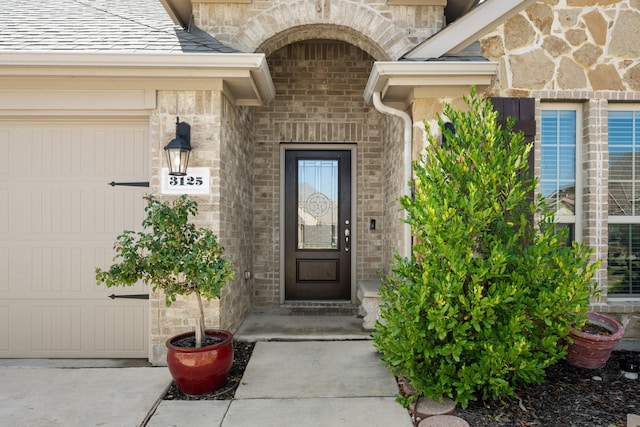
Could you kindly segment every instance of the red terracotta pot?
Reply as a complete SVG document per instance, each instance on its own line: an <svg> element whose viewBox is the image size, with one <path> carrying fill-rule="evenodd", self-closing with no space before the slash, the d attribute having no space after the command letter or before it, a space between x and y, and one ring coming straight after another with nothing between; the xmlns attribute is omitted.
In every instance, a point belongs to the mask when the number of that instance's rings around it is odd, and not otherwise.
<svg viewBox="0 0 640 427"><path fill-rule="evenodd" d="M605 365L610 356L612 351L623 337L624 333L624 328L619 322L608 316L599 313L589 312L588 314L589 322L602 327L610 331L611 335L595 335L574 329L571 330L569 335L573 340L573 344L568 345L567 361L570 365L582 368L593 369L600 369Z"/></svg>
<svg viewBox="0 0 640 427"><path fill-rule="evenodd" d="M232 366L234 355L232 338L232 333L224 330L205 330L206 336L216 337L223 340L219 343L198 348L192 347L179 347L173 344L182 339L194 336L194 332L184 333L173 337L166 341L167 353L167 362L169 370L177 386L186 395L201 395L209 393L223 386L226 381Z"/></svg>

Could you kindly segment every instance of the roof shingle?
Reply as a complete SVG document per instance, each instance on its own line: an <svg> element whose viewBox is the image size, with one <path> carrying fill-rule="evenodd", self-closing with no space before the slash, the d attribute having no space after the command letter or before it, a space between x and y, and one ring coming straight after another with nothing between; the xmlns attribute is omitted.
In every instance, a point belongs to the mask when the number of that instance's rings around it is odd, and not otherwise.
<svg viewBox="0 0 640 427"><path fill-rule="evenodd" d="M69 51L100 52L104 51L123 52L154 52L159 53L182 52L228 53L237 51L224 45L203 31L196 29L192 32L188 32L174 24L159 0L12 0L3 5L3 12L0 16L0 51Z"/></svg>

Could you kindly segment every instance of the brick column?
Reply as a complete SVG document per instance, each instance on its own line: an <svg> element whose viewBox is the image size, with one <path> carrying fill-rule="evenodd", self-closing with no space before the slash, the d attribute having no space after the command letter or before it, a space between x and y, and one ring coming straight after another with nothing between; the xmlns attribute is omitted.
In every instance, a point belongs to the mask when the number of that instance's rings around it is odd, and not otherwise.
<svg viewBox="0 0 640 427"><path fill-rule="evenodd" d="M607 256L608 232L607 214L608 208L608 150L607 141L608 137L607 114L608 103L606 99L592 99L583 105L583 120L582 171L583 196L582 229L584 243L595 250L592 258L594 261L599 259L603 261L594 278L603 291L602 302L606 301L606 288L607 274L606 270Z"/></svg>

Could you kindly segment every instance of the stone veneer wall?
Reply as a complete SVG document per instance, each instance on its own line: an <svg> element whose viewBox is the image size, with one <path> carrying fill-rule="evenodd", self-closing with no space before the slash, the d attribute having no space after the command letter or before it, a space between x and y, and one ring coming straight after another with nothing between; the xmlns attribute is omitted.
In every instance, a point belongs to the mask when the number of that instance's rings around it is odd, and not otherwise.
<svg viewBox="0 0 640 427"><path fill-rule="evenodd" d="M582 108L582 182L583 186L582 221L583 241L595 250L594 259L602 259L602 264L595 278L603 292L600 299L592 302L592 307L598 311L611 313L627 326L626 338L640 338L640 301L607 298L608 193L608 172L607 121L609 104L625 102L632 108L640 110L640 0L546 0L539 2L511 19L481 40L482 52L488 59L501 62L501 71L488 95L535 97L537 105L537 122L540 123L540 107L546 103L565 102L576 104ZM539 137L535 144L536 159L540 158ZM540 163L536 161L536 173L539 177Z"/></svg>
<svg viewBox="0 0 640 427"><path fill-rule="evenodd" d="M280 240L280 143L357 144L358 229L357 278L376 277L376 270L381 267L382 259L381 251L382 243L380 236L385 226L382 220L383 204L382 165L383 150L380 139L381 115L365 103L362 96L373 59L361 49L343 42L325 41L308 41L288 44L267 57L276 90L276 97L268 106L255 108L254 191L254 236L255 306L274 306L280 303L280 276L279 272ZM377 218L378 230L369 230L369 218Z"/></svg>
<svg viewBox="0 0 640 427"><path fill-rule="evenodd" d="M626 91L637 94L640 87L640 0L547 0L538 3L511 19L481 40L482 52L487 58L501 63L501 73L494 89L508 96L529 96L533 90L566 91ZM583 92L582 98L591 98L587 92ZM633 95L628 99L635 99Z"/></svg>
<svg viewBox="0 0 640 427"><path fill-rule="evenodd" d="M444 26L444 8L441 1L422 0L419 5L408 1L406 5L376 0L269 0L240 3L220 1L214 3L194 1L194 15L196 24L225 44L244 52L262 51L270 54L272 50L264 49L264 44L277 49L285 45L273 43L292 29L300 30L297 41L317 38L329 28L337 29L331 39L344 41L361 48L379 60L395 60Z"/></svg>

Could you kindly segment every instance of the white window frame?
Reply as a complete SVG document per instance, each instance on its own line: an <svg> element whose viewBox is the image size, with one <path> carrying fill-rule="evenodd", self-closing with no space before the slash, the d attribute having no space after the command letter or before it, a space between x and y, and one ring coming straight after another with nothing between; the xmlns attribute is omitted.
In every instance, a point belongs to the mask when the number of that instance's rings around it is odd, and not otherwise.
<svg viewBox="0 0 640 427"><path fill-rule="evenodd" d="M582 242L583 232L582 234L583 222L582 224L583 208L582 161L583 142L582 115L582 104L572 103L540 103L540 129L538 141L538 147L539 159L538 164L540 172L539 180L541 181L542 177L542 111L564 110L571 111L575 111L576 115L575 132L576 137L575 144L575 202L573 215L556 215L555 218L557 224L573 224L574 230L574 241L578 242ZM542 188L539 188L540 193Z"/></svg>
<svg viewBox="0 0 640 427"><path fill-rule="evenodd" d="M640 225L640 215L609 215L607 212L607 240L609 237L609 231L608 224L618 224L627 225L631 224ZM613 103L609 103L608 107L608 111L626 111L624 112L635 111L640 113L640 104L625 104L621 103L617 104ZM625 294L607 294L608 298L614 299L618 301L640 301L640 294L636 295L632 294L631 295ZM608 144L609 140L609 135L607 130L607 156L609 153L609 148ZM640 171L637 176L640 178ZM607 192L609 191L607 183ZM608 115L607 117L607 124L608 122Z"/></svg>

